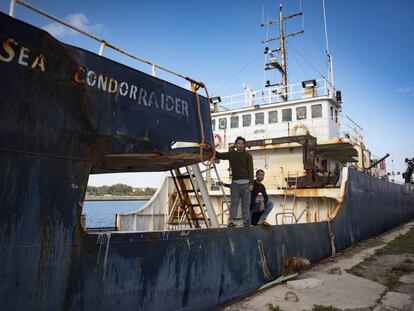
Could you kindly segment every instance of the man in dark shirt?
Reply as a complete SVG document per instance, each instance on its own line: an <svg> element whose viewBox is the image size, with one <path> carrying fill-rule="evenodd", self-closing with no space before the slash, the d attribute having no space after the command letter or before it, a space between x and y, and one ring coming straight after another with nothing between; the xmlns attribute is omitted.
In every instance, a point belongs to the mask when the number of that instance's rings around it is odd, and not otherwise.
<svg viewBox="0 0 414 311"><path fill-rule="evenodd" d="M234 227L234 220L237 216L239 202L241 199L241 207L243 219L243 226L248 227L250 224L250 212L249 210L251 198L250 194L253 188L253 161L252 157L245 149L245 139L242 137L237 137L235 143L235 150L223 153L216 152L217 159L222 159L229 160L232 173L232 182L230 186L231 198L230 215L228 227Z"/></svg>
<svg viewBox="0 0 414 311"><path fill-rule="evenodd" d="M251 202L250 207L251 217L255 213L259 213L261 214L257 222L257 225L270 225L266 221L266 219L269 214L274 206L273 202L269 200L265 187L262 183L263 179L264 181L265 172L260 169L256 171L256 178L253 185L253 190L251 194ZM264 200L259 198L259 193L263 196Z"/></svg>

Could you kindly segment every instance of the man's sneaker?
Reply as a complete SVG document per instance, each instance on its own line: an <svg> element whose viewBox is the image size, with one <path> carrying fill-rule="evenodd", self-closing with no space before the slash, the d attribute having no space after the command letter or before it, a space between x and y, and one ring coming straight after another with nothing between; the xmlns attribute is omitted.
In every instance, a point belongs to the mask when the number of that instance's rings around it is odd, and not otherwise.
<svg viewBox="0 0 414 311"><path fill-rule="evenodd" d="M270 226L272 225L265 220L261 222L256 223L258 224L256 225L263 226Z"/></svg>
<svg viewBox="0 0 414 311"><path fill-rule="evenodd" d="M243 223L243 227L249 227L251 226L247 223Z"/></svg>
<svg viewBox="0 0 414 311"><path fill-rule="evenodd" d="M230 222L227 227L230 228L236 227L235 226L233 222L232 222Z"/></svg>

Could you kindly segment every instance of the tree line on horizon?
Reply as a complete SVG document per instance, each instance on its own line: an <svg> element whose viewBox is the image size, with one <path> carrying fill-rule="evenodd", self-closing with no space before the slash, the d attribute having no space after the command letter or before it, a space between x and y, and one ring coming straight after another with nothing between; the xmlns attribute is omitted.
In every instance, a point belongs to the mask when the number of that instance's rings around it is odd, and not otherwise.
<svg viewBox="0 0 414 311"><path fill-rule="evenodd" d="M87 196L102 196L106 195L121 196L152 196L156 192L156 188L147 187L139 188L141 187L134 188L128 185L124 184L114 184L116 185L91 186L87 185Z"/></svg>

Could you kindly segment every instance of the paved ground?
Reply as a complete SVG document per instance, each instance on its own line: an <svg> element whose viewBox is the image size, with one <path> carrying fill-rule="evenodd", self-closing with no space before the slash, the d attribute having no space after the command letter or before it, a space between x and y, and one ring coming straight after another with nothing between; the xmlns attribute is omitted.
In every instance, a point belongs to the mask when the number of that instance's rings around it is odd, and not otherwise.
<svg viewBox="0 0 414 311"><path fill-rule="evenodd" d="M223 306L220 310L267 310L271 311L280 310L305 310L322 311L351 310L360 311L369 310L380 311L403 310L414 310L414 222L411 222L377 237L360 243L314 266L308 271L300 275L295 281L278 285L246 298L230 305Z"/></svg>

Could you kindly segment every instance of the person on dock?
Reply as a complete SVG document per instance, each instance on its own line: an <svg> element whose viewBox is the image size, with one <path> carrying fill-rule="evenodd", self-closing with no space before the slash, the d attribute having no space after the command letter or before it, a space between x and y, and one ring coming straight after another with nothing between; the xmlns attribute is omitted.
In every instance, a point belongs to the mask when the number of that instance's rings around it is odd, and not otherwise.
<svg viewBox="0 0 414 311"><path fill-rule="evenodd" d="M251 192L253 189L253 182L254 178L253 173L253 160L251 155L245 150L246 140L242 137L238 136L235 141L235 150L222 153L216 152L216 156L218 159L229 160L232 173L232 182L230 186L231 200L229 224L228 225L229 228L235 226L234 221L237 216L239 202L241 201L241 208L243 220L243 226L247 227L250 226L250 210Z"/></svg>
<svg viewBox="0 0 414 311"><path fill-rule="evenodd" d="M273 208L275 204L269 200L265 187L262 183L263 179L264 181L265 172L260 169L256 171L256 179L254 180L253 189L251 195L250 211L251 219L251 224L264 225L271 225L265 220ZM258 195L261 194L261 196Z"/></svg>

